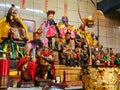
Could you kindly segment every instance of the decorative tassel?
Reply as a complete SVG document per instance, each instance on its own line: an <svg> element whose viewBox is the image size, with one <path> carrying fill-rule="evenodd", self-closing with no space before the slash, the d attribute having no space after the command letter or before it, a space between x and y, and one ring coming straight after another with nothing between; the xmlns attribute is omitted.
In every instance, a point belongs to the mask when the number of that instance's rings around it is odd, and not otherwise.
<svg viewBox="0 0 120 90"><path fill-rule="evenodd" d="M3 47L3 51L6 52L7 52L8 44L7 44ZM6 58L6 53L3 53L3 56L1 57Z"/></svg>
<svg viewBox="0 0 120 90"><path fill-rule="evenodd" d="M15 43L12 42L11 45L12 43L12 59L15 59L16 58L15 51Z"/></svg>

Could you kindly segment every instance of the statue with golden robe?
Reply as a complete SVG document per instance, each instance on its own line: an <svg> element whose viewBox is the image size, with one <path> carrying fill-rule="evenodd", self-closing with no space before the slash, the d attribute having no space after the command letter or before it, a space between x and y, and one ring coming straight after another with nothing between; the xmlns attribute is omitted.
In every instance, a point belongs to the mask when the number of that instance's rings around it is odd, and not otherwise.
<svg viewBox="0 0 120 90"><path fill-rule="evenodd" d="M0 49L4 51L4 52L8 52L9 50L9 58L11 59L15 59L19 56L18 55L22 56L23 53L22 52L20 49L20 47L25 45L25 44L28 39L28 33L27 28L25 24L22 19L23 18L20 18L17 14L17 9L13 3L8 11L7 15L5 16L1 19L0 20L0 43L1 47ZM6 58L6 55L4 54L3 53L2 57Z"/></svg>

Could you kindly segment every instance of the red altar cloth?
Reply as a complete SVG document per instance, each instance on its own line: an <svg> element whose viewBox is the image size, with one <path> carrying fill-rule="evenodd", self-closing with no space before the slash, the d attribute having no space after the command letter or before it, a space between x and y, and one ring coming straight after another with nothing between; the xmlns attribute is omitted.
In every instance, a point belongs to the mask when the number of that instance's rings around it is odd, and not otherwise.
<svg viewBox="0 0 120 90"><path fill-rule="evenodd" d="M10 67L10 60L4 59L0 59L0 76L8 76L9 75Z"/></svg>

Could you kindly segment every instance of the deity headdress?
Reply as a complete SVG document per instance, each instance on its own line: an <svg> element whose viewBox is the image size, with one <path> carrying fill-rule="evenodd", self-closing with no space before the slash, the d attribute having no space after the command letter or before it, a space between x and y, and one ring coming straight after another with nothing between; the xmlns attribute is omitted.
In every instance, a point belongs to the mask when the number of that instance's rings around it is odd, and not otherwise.
<svg viewBox="0 0 120 90"><path fill-rule="evenodd" d="M55 11L54 10L50 10L47 12L47 16L52 15L56 14L55 13Z"/></svg>

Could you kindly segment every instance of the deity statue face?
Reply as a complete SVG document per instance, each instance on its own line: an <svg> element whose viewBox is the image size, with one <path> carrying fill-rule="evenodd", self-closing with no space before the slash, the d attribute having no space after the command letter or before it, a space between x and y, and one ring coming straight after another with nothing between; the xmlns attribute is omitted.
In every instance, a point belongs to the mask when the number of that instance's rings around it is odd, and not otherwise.
<svg viewBox="0 0 120 90"><path fill-rule="evenodd" d="M83 31L85 30L85 25L83 24L81 24L79 28L80 29Z"/></svg>
<svg viewBox="0 0 120 90"><path fill-rule="evenodd" d="M62 23L66 24L64 25L67 26L68 26L68 17L67 16L63 16L62 19Z"/></svg>
<svg viewBox="0 0 120 90"><path fill-rule="evenodd" d="M48 15L47 19L50 20L54 18L54 15L50 14L51 15Z"/></svg>
<svg viewBox="0 0 120 90"><path fill-rule="evenodd" d="M40 33L38 32L34 32L33 35L33 39L39 39L40 37Z"/></svg>
<svg viewBox="0 0 120 90"><path fill-rule="evenodd" d="M17 10L14 6L14 8L12 8L11 13L12 16L15 17L17 16Z"/></svg>
<svg viewBox="0 0 120 90"><path fill-rule="evenodd" d="M16 17L17 15L17 9L13 3L12 5L8 12L12 15L10 16Z"/></svg>
<svg viewBox="0 0 120 90"><path fill-rule="evenodd" d="M71 33L67 33L66 35L66 39L70 39L71 37Z"/></svg>
<svg viewBox="0 0 120 90"><path fill-rule="evenodd" d="M47 19L50 20L54 18L55 11L53 10L49 10L47 13Z"/></svg>

